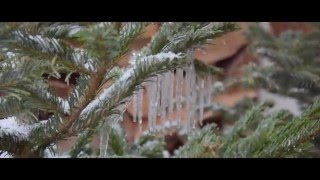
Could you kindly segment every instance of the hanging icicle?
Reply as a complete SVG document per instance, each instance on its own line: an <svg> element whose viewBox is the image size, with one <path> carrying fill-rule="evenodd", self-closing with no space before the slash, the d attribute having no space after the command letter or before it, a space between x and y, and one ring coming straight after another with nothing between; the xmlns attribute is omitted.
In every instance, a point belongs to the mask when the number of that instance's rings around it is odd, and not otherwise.
<svg viewBox="0 0 320 180"><path fill-rule="evenodd" d="M107 149L109 136L108 132L108 128L107 130L108 126L106 122L105 125L104 123L100 130L100 157L102 158L107 156Z"/></svg>
<svg viewBox="0 0 320 180"><path fill-rule="evenodd" d="M161 86L160 89L161 87L160 95L161 93L160 104L160 113L161 123L163 126L165 125L166 117L167 102L168 92L168 73L165 73L164 75L163 73L160 79L161 83L160 81Z"/></svg>
<svg viewBox="0 0 320 180"><path fill-rule="evenodd" d="M169 72L168 75L168 92L169 90L167 98L168 106L168 115L169 125L170 127L173 120L173 116L174 100L174 74L171 72Z"/></svg>
<svg viewBox="0 0 320 180"><path fill-rule="evenodd" d="M176 120L178 124L179 128L181 124L181 113L183 97L182 91L184 83L183 84L184 80L183 74L184 70L182 69L176 69L176 83L175 92L176 110Z"/></svg>
<svg viewBox="0 0 320 180"><path fill-rule="evenodd" d="M205 83L203 79L198 80L200 81L200 86L198 96L199 94L199 112L200 116L199 114L200 117L199 122L201 126L202 124L202 123L204 116L204 110L205 104L204 99L206 98L205 95L205 85L204 85Z"/></svg>
<svg viewBox="0 0 320 180"><path fill-rule="evenodd" d="M186 81L188 81L188 88L187 92L188 96L187 99L187 103L188 109L187 107L188 113L187 119L188 125L188 131L195 127L196 122L195 118L196 102L196 94L197 96L196 89L196 74L195 70L194 63L193 51L189 51L187 57L190 62L188 68L187 66L186 77L188 76L188 78L186 78Z"/></svg>
<svg viewBox="0 0 320 180"><path fill-rule="evenodd" d="M196 127L199 122L201 126L204 116L204 108L211 105L212 101L213 92L216 86L213 82L213 78L209 76L205 78L199 77L196 74L193 57L193 53L191 50L188 54L188 58L189 62L187 66L175 70L175 74L172 72L168 72L151 77L147 82L143 83L139 89L133 93L132 99L133 111L133 121L139 123L139 131L142 131L143 112L144 106L149 105L147 106L148 112L148 128L149 132L161 130L161 131L165 131L167 127L171 127L176 125L180 128L181 126L189 132ZM123 114L122 113L115 115L111 115L105 122L100 129L100 157L107 157L107 153L109 137L112 127L112 123L123 119ZM128 103L124 103L124 107L122 104L117 107L120 112L124 112ZM147 94L148 103L144 105L144 94Z"/></svg>
<svg viewBox="0 0 320 180"><path fill-rule="evenodd" d="M119 103L119 105L115 108L121 113L117 114L113 114L108 117L103 123L99 130L100 140L100 155L98 155L102 158L107 157L108 154L107 153L108 146L109 136L114 126L118 124L118 122L123 120L123 114L127 108L127 107L129 103Z"/></svg>
<svg viewBox="0 0 320 180"><path fill-rule="evenodd" d="M206 105L210 105L212 101L212 95L213 91L212 93L213 89L213 80L211 76L208 76L207 85L207 89L208 89L207 93L209 93L205 96L207 96L206 100L207 98L207 102Z"/></svg>
<svg viewBox="0 0 320 180"><path fill-rule="evenodd" d="M193 51L189 51L187 57L189 61L188 65L184 67L175 69L175 72L168 72L151 77L144 85L148 101L148 117L148 129L150 132L168 127L176 126L181 127L183 121L184 126L190 131L197 126L198 122L201 126L203 120L206 107L211 105L212 101L213 85L213 81L212 77L198 77L195 70L194 62ZM143 106L143 99L144 89L139 89L133 96L133 120L134 122L138 121L140 130L141 129L143 112L142 114Z"/></svg>
<svg viewBox="0 0 320 180"><path fill-rule="evenodd" d="M138 90L137 97L138 95L137 99L137 103L139 108L138 109L138 115L139 131L143 130L142 129L142 124L143 108L143 94L144 90L141 86L141 89Z"/></svg>
<svg viewBox="0 0 320 180"><path fill-rule="evenodd" d="M137 118L138 108L138 94L135 92L134 91L132 103L133 105L133 115L132 113L133 118L133 122L137 122Z"/></svg>
<svg viewBox="0 0 320 180"><path fill-rule="evenodd" d="M191 81L190 85L191 85L190 91L191 89L191 99L190 103L191 107L190 115L191 123L191 127L194 129L196 126L196 122L197 116L196 118L197 104L197 98L198 92L196 80L196 76L194 67L192 67L192 72Z"/></svg>
<svg viewBox="0 0 320 180"><path fill-rule="evenodd" d="M113 124L118 122L117 121L122 117L122 113L119 117L119 115L112 115L105 121L100 129L100 157L102 158L107 157L107 152L108 146L109 136L111 132Z"/></svg>
<svg viewBox="0 0 320 180"><path fill-rule="evenodd" d="M188 131L191 124L190 114L191 108L191 95L190 90L191 92L190 88L191 89L190 85L191 81L191 73L190 66L189 66L185 68L185 72L186 72L184 83L185 81L185 105L187 116L187 127Z"/></svg>
<svg viewBox="0 0 320 180"><path fill-rule="evenodd" d="M152 114L154 109L151 107L153 107L153 103L151 102L155 102L151 100L153 100L153 94L155 94L151 92L154 92L153 86L154 82L153 83L153 78L150 78L146 83L146 89L148 97L148 127L149 131L152 131L153 130L152 121Z"/></svg>
<svg viewBox="0 0 320 180"><path fill-rule="evenodd" d="M149 101L148 104L148 121L149 131L153 131L155 129L157 114L157 105L158 99L157 101L158 96L157 95L158 91L157 90L158 82L157 77L151 77L147 82L146 87Z"/></svg>

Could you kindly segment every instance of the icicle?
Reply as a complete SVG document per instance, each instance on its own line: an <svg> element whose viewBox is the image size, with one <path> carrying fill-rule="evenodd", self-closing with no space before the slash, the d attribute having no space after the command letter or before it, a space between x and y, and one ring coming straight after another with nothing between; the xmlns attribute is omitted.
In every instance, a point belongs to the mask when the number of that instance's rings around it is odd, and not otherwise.
<svg viewBox="0 0 320 180"><path fill-rule="evenodd" d="M157 114L157 83L157 77L152 77L148 83L147 84L146 89L147 87L148 99L149 99L148 106L148 122L149 130L152 131L153 131L154 127L155 127L155 123Z"/></svg>
<svg viewBox="0 0 320 180"><path fill-rule="evenodd" d="M181 122L181 113L182 103L183 97L182 90L184 83L183 84L184 79L183 74L183 69L178 68L177 70L176 68L176 83L175 92L176 108L176 121L178 122L178 126L180 126Z"/></svg>
<svg viewBox="0 0 320 180"><path fill-rule="evenodd" d="M168 92L169 90L167 99L168 105L168 112L169 128L171 125L171 121L173 120L173 116L174 100L174 74L171 72L169 72L168 75Z"/></svg>
<svg viewBox="0 0 320 180"><path fill-rule="evenodd" d="M165 126L166 116L167 101L168 93L168 73L166 73L161 76L161 100L160 109L161 123L163 127Z"/></svg>
<svg viewBox="0 0 320 180"><path fill-rule="evenodd" d="M139 130L141 133L142 125L143 107L143 91L144 89L142 88L138 90L138 94L136 95L138 95L137 100L138 103L137 104L139 105L138 114Z"/></svg>
<svg viewBox="0 0 320 180"><path fill-rule="evenodd" d="M190 113L191 109L190 104L191 97L190 95L190 91L191 87L190 89L191 75L190 66L189 66L185 68L186 73L185 80L185 92L186 90L185 98L187 118L187 128L189 132L189 128L191 124L191 120Z"/></svg>
<svg viewBox="0 0 320 180"><path fill-rule="evenodd" d="M212 95L213 91L212 93L213 89L213 80L211 76L209 76L208 79L207 83L208 85L207 84L208 92L207 97L208 101L207 99L207 105L210 105L212 101Z"/></svg>
<svg viewBox="0 0 320 180"><path fill-rule="evenodd" d="M200 115L200 107L199 109L200 101L200 79L197 75L195 78L195 84L193 97L194 103L193 101L194 108L193 106L194 112L194 121L192 123L192 128L195 128L197 122L198 122Z"/></svg>
<svg viewBox="0 0 320 180"><path fill-rule="evenodd" d="M100 130L100 156L101 158L106 157L107 157L107 151L109 136L109 125L105 122L102 126Z"/></svg>
<svg viewBox="0 0 320 180"><path fill-rule="evenodd" d="M105 129L101 129L100 132L100 157L105 157L107 149L106 148L106 133Z"/></svg>
<svg viewBox="0 0 320 180"><path fill-rule="evenodd" d="M166 113L166 99L165 101L167 93L166 89L169 87L166 87L166 79L164 74L162 75L160 75L160 85L161 83L160 88L160 108L159 106L160 112L160 117L161 125L165 125L164 124Z"/></svg>
<svg viewBox="0 0 320 180"><path fill-rule="evenodd" d="M194 114L196 107L196 102L195 79L195 74L194 70L193 63L191 65L186 68L186 81L185 79L186 85L186 109L188 114L187 117L187 127L190 131L190 128L195 126L195 119Z"/></svg>
<svg viewBox="0 0 320 180"><path fill-rule="evenodd" d="M109 137L110 134L112 129L113 129L114 125L118 123L121 118L123 118L123 113L125 109L121 106L116 108L121 111L121 114L113 114L108 117L108 118L101 127L100 130L100 157L107 157L107 153Z"/></svg>
<svg viewBox="0 0 320 180"><path fill-rule="evenodd" d="M133 117L133 122L136 122L137 120L137 115L138 105L138 101L137 96L138 96L137 92L134 92L133 97L132 106L133 104L133 115L132 113Z"/></svg>
<svg viewBox="0 0 320 180"><path fill-rule="evenodd" d="M180 126L182 121L182 106L185 106L186 117L187 121L185 125L189 132L193 128L195 128L199 120L201 125L204 117L204 108L212 103L213 81L212 77L202 79L196 76L194 64L193 52L189 50L188 55L189 65L186 67L176 69L176 76L171 72L164 73L151 78L149 82L147 82L146 87L149 102L148 103L148 123L149 131L158 130L157 125L157 120L160 120L162 128L169 126L170 127L174 124ZM139 90L134 98L134 120L139 122L139 127L142 128L142 111L143 107L142 102L143 90ZM184 76L184 70L186 75Z"/></svg>
<svg viewBox="0 0 320 180"><path fill-rule="evenodd" d="M209 104L208 93L209 95L208 81L208 77L205 77L204 84L203 94L204 98L204 106L207 106Z"/></svg>
<svg viewBox="0 0 320 180"><path fill-rule="evenodd" d="M161 77L163 76L159 75L157 77L156 96L156 105L155 110L156 112L154 120L154 126L155 130L157 130L156 125L157 127L157 117L161 116L160 115L161 109Z"/></svg>
<svg viewBox="0 0 320 180"><path fill-rule="evenodd" d="M194 68L192 63L191 72L191 81L190 85L191 93L191 101L190 103L191 109L190 113L191 123L192 128L195 128L197 120L196 116L195 118L197 107L197 106L198 86L196 82L196 76Z"/></svg>
<svg viewBox="0 0 320 180"><path fill-rule="evenodd" d="M189 64L190 63L186 70L186 80L187 84L186 86L186 90L187 96L186 94L187 102L187 113L188 111L187 127L190 132L190 127L195 127L196 122L195 120L196 118L194 117L195 113L194 114L196 107L196 100L197 102L196 95L196 88L195 90L196 82L196 73L194 67L193 55L193 51L189 51L191 52L188 52L188 59L190 60Z"/></svg>
<svg viewBox="0 0 320 180"><path fill-rule="evenodd" d="M204 99L206 98L205 95L205 85L204 87L205 82L204 79L201 79L200 82L199 98L199 106L200 122L199 120L201 126L202 124L202 123L204 116Z"/></svg>
<svg viewBox="0 0 320 180"><path fill-rule="evenodd" d="M153 111L152 106L152 99L153 101L151 94L152 96L152 92L154 91L152 87L154 83L154 82L151 81L154 79L150 78L148 82L147 80L146 87L148 98L148 127L149 131L152 131L152 109Z"/></svg>

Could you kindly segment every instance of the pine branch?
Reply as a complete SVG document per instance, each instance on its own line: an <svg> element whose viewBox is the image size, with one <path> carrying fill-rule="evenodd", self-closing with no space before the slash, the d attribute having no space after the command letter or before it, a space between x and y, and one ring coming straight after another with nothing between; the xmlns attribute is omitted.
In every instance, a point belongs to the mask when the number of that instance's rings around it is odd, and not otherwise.
<svg viewBox="0 0 320 180"><path fill-rule="evenodd" d="M75 145L72 148L69 154L71 158L77 158L81 152L82 151L84 150L85 145L87 145L90 141L92 137L96 132L95 129L91 128L88 128L88 129L81 133L78 138Z"/></svg>
<svg viewBox="0 0 320 180"><path fill-rule="evenodd" d="M28 85L41 79L42 69L40 65L32 61L24 60L22 61L2 64L3 69L2 67L0 74L0 92L1 92L8 95L7 96L16 94L17 95L22 94L26 94L28 93L24 91L20 88L28 83Z"/></svg>
<svg viewBox="0 0 320 180"><path fill-rule="evenodd" d="M125 23L125 24L121 29L119 35L120 33L120 37L121 49L125 50L123 51L125 52L127 48L133 40L134 40L142 34L144 29L148 24L149 23L136 22L138 23ZM121 52L120 54L122 54Z"/></svg>
<svg viewBox="0 0 320 180"><path fill-rule="evenodd" d="M73 103L74 105L70 110L71 114L63 119L61 123L57 123L56 130L55 132L50 131L51 128L47 126L43 126L44 130L38 130L38 133L45 133L40 137L44 137L41 141L43 147L50 144L58 139L62 138L67 137L72 134L78 133L79 132L68 132L73 124L78 118L83 109L85 108L96 95L97 91L101 85L106 73L109 62L107 61L102 61L103 64L98 68L96 74L92 74L88 80L89 84L84 89L85 92L79 97L78 101ZM84 36L94 32L100 33L107 28L108 32L104 32L103 37L108 39L105 45L111 48L110 43L114 43L114 40L118 41L111 37L116 35L113 30L108 28L109 27L104 27L101 29L97 27L93 27L92 29L84 30L78 33L77 37L90 45L90 46L103 48L104 44L94 44L99 42L93 42L93 39L87 38L90 36ZM108 57L112 59L114 52L108 49L107 53L102 50L101 58ZM45 134L48 132L50 134Z"/></svg>
<svg viewBox="0 0 320 180"><path fill-rule="evenodd" d="M2 133L2 135L0 137L0 154L6 152L11 155L16 155L21 154L19 155L24 155L27 150L25 149L28 148L32 148L27 140L20 140L20 137L13 134L14 135L10 134Z"/></svg>
<svg viewBox="0 0 320 180"><path fill-rule="evenodd" d="M211 124L206 126L198 132L194 132L190 135L188 140L186 144L182 147L179 149L179 153L178 157L183 158L208 158L217 157L217 150L221 145L222 141L221 137L217 135L218 130L215 124Z"/></svg>
<svg viewBox="0 0 320 180"><path fill-rule="evenodd" d="M309 104L313 102L314 97L318 95L320 91L319 81L319 77L318 75L306 70L305 69L301 71L297 69L293 71L286 70L277 68L273 66L267 67L252 66L247 68L245 75L246 74L242 81L245 86L262 88L267 90L271 92L293 97L299 100L303 103L307 103ZM308 94L308 96L305 95Z"/></svg>
<svg viewBox="0 0 320 180"><path fill-rule="evenodd" d="M17 117L13 116L0 120L0 153L2 152L6 152L16 157L39 157L39 151L35 151L35 150L30 142L27 137L30 132L32 128L33 128L40 124L27 125L19 126L18 121L21 121L17 115Z"/></svg>
<svg viewBox="0 0 320 180"><path fill-rule="evenodd" d="M272 141L274 141L267 136L272 136L272 134L276 131L291 118L292 118L292 115L285 111L280 111L280 112L270 116L266 118L264 117L259 121L257 127L253 129L251 133L243 137L238 138L238 140L233 142L233 144L226 144L227 148L228 149L223 152L222 150L220 151L224 158L225 157L266 157L264 156L260 156L256 153L268 147L268 145L274 146ZM228 139L227 142L231 142Z"/></svg>
<svg viewBox="0 0 320 180"><path fill-rule="evenodd" d="M241 134L245 131L247 127L254 123L258 121L262 118L261 113L263 109L264 109L266 105L265 104L261 104L257 106L254 106L249 112L248 110L244 116L244 118L238 121L237 122L234 126L233 129L231 137L232 136L241 136Z"/></svg>
<svg viewBox="0 0 320 180"><path fill-rule="evenodd" d="M92 128L97 128L98 124L97 120L100 120L100 118L96 118L98 113L99 115L98 117L107 117L112 115L116 113L118 114L121 112L114 111L119 104L123 104L126 98L130 96L137 86L150 76L156 74L163 72L163 68L167 68L167 70L180 66L184 62L174 62L179 60L175 58L182 58L179 56L170 53L153 56L149 56L140 60L133 68L128 70L123 76L110 87L101 94L97 99L90 103L86 109L82 113L85 117L80 118L77 125L76 123L77 128L71 128L74 129L82 129L88 126L92 127L79 139L72 153L74 155L78 153L81 146L83 146L85 141L83 140L87 139L94 134L98 130L92 130ZM87 111L92 113L91 114L85 115ZM85 119L89 119L89 122L84 121ZM103 113L102 114L96 112L98 111ZM103 103L104 100L107 103Z"/></svg>
<svg viewBox="0 0 320 180"><path fill-rule="evenodd" d="M82 44L82 47L86 49L91 57L99 63L103 63L107 66L109 64L104 62L107 61L112 61L112 59L116 58L119 53L121 50L120 41L120 37L118 32L112 25L107 23L108 24L103 24L93 25L86 28L81 29L80 31L73 35L73 39ZM110 66L105 67L109 69Z"/></svg>
<svg viewBox="0 0 320 180"><path fill-rule="evenodd" d="M186 52L190 48L204 44L208 39L212 39L220 36L230 31L234 31L238 28L235 24L231 23L172 23L163 23L159 30L157 34L153 36L150 43L146 47L142 49L142 54L150 55L159 53L160 52L167 52L171 51L175 53L182 52Z"/></svg>
<svg viewBox="0 0 320 180"><path fill-rule="evenodd" d="M45 26L45 24L43 29L42 27L40 34L42 34L42 35L50 38L63 39L68 39L72 36L72 32L80 28L79 24L77 23L57 23L53 23L53 24L49 26Z"/></svg>
<svg viewBox="0 0 320 180"><path fill-rule="evenodd" d="M217 75L221 75L223 71L223 69L213 66L205 64L205 63L199 60L195 59L194 62L195 69L198 76L201 77L205 77L209 75L213 75L211 76Z"/></svg>
<svg viewBox="0 0 320 180"><path fill-rule="evenodd" d="M104 115L109 115L118 105L123 103L129 97L139 84L140 84L147 78L158 73L160 73L164 70L169 70L177 67L182 65L184 61L176 61L172 58L182 58L169 53L167 54L171 56L160 57L163 55L149 56L145 59L138 60L136 64L136 68L133 68L126 73L116 82L112 86L102 93L100 97L93 101L81 112L82 108L90 102L86 100L86 103L81 104L81 108L78 108L74 114L74 116L70 115L67 125L63 128L59 128L62 134L68 134L66 130L68 129L81 113L81 115L77 122L81 122L75 127L88 127L87 122L84 120L88 119L90 121L92 116L90 114L94 113L98 110ZM79 132L83 129L81 128L71 128ZM45 141L49 144L51 137ZM156 62L154 58L159 59ZM71 110L71 112L75 112L75 110ZM95 82L91 80L90 83ZM169 57L167 59L163 57ZM73 134L78 132L72 132ZM91 42L91 40L87 40Z"/></svg>
<svg viewBox="0 0 320 180"><path fill-rule="evenodd" d="M58 71L59 69L63 70L67 70L86 74L90 74L91 70L86 68L84 65L87 63L88 55L84 50L72 49L69 46L65 41L59 39L48 37L41 35L34 35L34 36L22 34L21 32L16 33L17 42L11 42L9 45L11 51L15 48L15 53L19 54L28 55L39 60L47 60L48 62L52 62L53 66L50 67L55 71ZM59 67L56 65L62 65L65 67Z"/></svg>
<svg viewBox="0 0 320 180"><path fill-rule="evenodd" d="M114 124L116 125L112 127L111 132L109 136L109 146L112 151L112 153L118 156L123 156L126 152L125 153L126 148L125 135L123 130L120 124Z"/></svg>
<svg viewBox="0 0 320 180"><path fill-rule="evenodd" d="M114 114L118 114L121 112L117 111L118 106L128 100L127 98L131 96L136 87L149 77L163 72L164 70L168 70L173 69L186 63L187 61L179 58L183 58L183 56L172 54L174 53L165 53L154 56L150 56L143 58L132 68L122 75L120 79L115 82L112 86L108 88L97 98L88 105L81 113L80 117L71 128L73 132L68 132L74 134L75 134L84 130L88 128L93 129L95 128L100 124L96 121L101 121L101 117L108 117ZM90 130L86 133L85 133L84 137L91 136L97 129L95 131ZM76 147L80 147L83 145L82 140L79 140L79 145L76 145ZM73 154L77 154L75 149Z"/></svg>
<svg viewBox="0 0 320 180"><path fill-rule="evenodd" d="M1 97L0 98L0 107L1 105L0 114L0 120L1 122L1 118L9 117L9 116L18 114L20 112L25 108L19 100L19 99L12 97L5 98Z"/></svg>
<svg viewBox="0 0 320 180"><path fill-rule="evenodd" d="M86 88L84 93L70 110L71 114L64 119L61 123L57 123L56 129L57 128L55 132L52 132L50 127L46 126L43 126L44 130L40 130L40 128L36 131L39 133L44 133L43 138L40 142L42 143L41 147L51 144L51 142L61 138L61 134L67 137L71 133L68 133L69 128L70 128L76 119L77 119L81 112L89 103L95 96L97 92L97 90L101 84L106 73L108 61L102 61L103 64L97 69L97 73L90 76L88 88ZM105 51L97 52L96 50L90 49L91 53L97 53L98 57L103 58L108 58L106 57L112 58L117 50L110 46L115 44L114 40L118 41L111 36L116 36L115 32L107 26L103 26L103 28L93 27L91 29L87 29L80 32L76 35L79 39L90 45L90 48L96 47L100 50L102 50L103 46L107 46L112 49L104 49L108 51L106 53ZM84 36L94 32L99 34L103 30L109 30L103 33L103 38L106 38L106 44L96 44L100 42L93 41L94 39L90 39L89 36ZM95 35L96 39L99 36ZM49 123L52 121L50 120L47 122ZM48 132L50 134L45 134ZM99 55L99 53L103 53Z"/></svg>
<svg viewBox="0 0 320 180"><path fill-rule="evenodd" d="M92 136L98 132L98 127L100 126L101 122L101 117L95 115L90 118L91 122L95 122L93 123L91 123L89 127L83 127L85 126L83 123L83 126L79 128L81 129L85 129L84 132L81 133L77 140L75 144L72 148L69 154L70 154L71 157L78 157L78 156L80 153L82 151L92 138ZM106 81L110 80L108 79L115 81L120 78L120 77L122 74L121 70L119 68L115 67L108 73L108 77ZM109 140L110 141L114 140L112 135L115 135L112 131ZM72 99L77 99L77 97L72 97ZM111 148L112 146L113 142L110 142ZM78 84L82 84L84 83L80 83ZM75 91L77 89L76 87Z"/></svg>
<svg viewBox="0 0 320 180"><path fill-rule="evenodd" d="M295 118L291 121L287 123L269 136L270 140L273 140L272 145L271 143L260 152L257 154L258 156L275 157L280 157L287 153L294 150L302 144L320 134L320 125L319 116L320 108L319 110L320 105L319 101L317 101L303 113L303 115L297 118Z"/></svg>
<svg viewBox="0 0 320 180"><path fill-rule="evenodd" d="M28 93L29 91L29 96L25 97L24 105L30 108L43 110L60 114L62 117L68 115L70 112L70 105L68 101L64 100L61 98L56 96L50 92L46 86L36 85L32 85L34 86L24 86L24 88Z"/></svg>
<svg viewBox="0 0 320 180"><path fill-rule="evenodd" d="M238 122L231 132L231 136L226 136L218 135L215 130L214 125L192 135L188 142L183 147L179 149L179 157L261 157L295 157L303 155L304 152L311 153L310 140L319 135L320 133L320 102L318 99L314 104L307 109L301 116L295 117L287 111L282 111L267 117L262 116L262 105L254 108L245 115L243 119ZM248 132L240 136L237 135L244 130ZM255 122L254 126L249 125Z"/></svg>
<svg viewBox="0 0 320 180"><path fill-rule="evenodd" d="M250 82L251 85L264 88L272 92L288 96L293 97L302 102L301 104L309 104L313 102L314 97L318 96L320 89L319 83L320 77L319 62L318 60L320 56L319 50L320 40L320 33L316 30L306 35L305 36L302 32L289 30L282 33L277 38L264 31L259 26L251 26L248 36L252 41L253 43L251 47L260 59L263 61L272 62L269 66L256 67L248 71L249 75L246 82Z"/></svg>
<svg viewBox="0 0 320 180"><path fill-rule="evenodd" d="M133 68L129 69L123 74L119 80L115 82L112 86L107 89L96 99L89 104L83 112L81 116L86 117L91 111L91 113L101 108L105 108L107 112L116 106L120 101L120 103L132 94L132 93L136 88L139 85L149 77L157 74L162 73L171 69L171 70L182 65L186 62L181 55L177 55L170 52L171 53L163 53L153 56L142 57L137 62Z"/></svg>
<svg viewBox="0 0 320 180"><path fill-rule="evenodd" d="M76 105L79 100L80 99L85 97L85 93L89 90L90 82L90 76L86 75L83 75L78 78L77 79L77 84L73 89L67 99L70 105L70 109L74 109Z"/></svg>
<svg viewBox="0 0 320 180"><path fill-rule="evenodd" d="M163 136L159 136L155 133L144 133L146 134L142 134L137 141L133 144L128 147L130 155L133 155L133 157L137 157L158 158L162 158L163 156L163 152L165 149L165 142ZM122 156L124 157L128 156L126 155Z"/></svg>
<svg viewBox="0 0 320 180"><path fill-rule="evenodd" d="M260 47L272 48L276 48L276 45L272 42L274 42L275 38L273 35L266 31L257 24L249 26L249 29L245 34L248 40L252 41L253 44L252 45L253 49L256 49Z"/></svg>
<svg viewBox="0 0 320 180"><path fill-rule="evenodd" d="M197 46L204 44L207 40L221 35L226 31L235 29L234 24L222 23L164 23L159 32L147 47L135 56L136 63L123 74L120 69L115 68L116 63L128 50L130 43L142 33L147 23L77 23L73 24L65 23L22 23L0 28L1 54L1 67L0 82L3 81L1 89L21 95L21 107L14 103L0 102L7 106L17 106L12 112L22 108L28 110L43 109L54 113L45 123L35 123L31 131L23 142L25 142L23 152L17 152L17 156L41 156L46 148L52 146L58 141L83 132L70 154L76 158L81 150L103 123L117 121L125 109L130 96L150 77L169 71L187 64L187 60L184 53ZM67 100L63 100L50 93L43 83L41 76L44 72L59 77L61 72L70 73L77 72L81 75L72 94ZM119 155L124 154L124 149L120 147L121 143L115 136L110 142L114 152ZM2 66L6 63L15 63L22 66L18 73L26 76L18 77L10 77L10 70L17 66ZM34 72L24 68L34 63ZM212 68L199 65L205 70L214 72ZM74 43L78 48L74 49ZM5 94L7 99L9 94ZM25 61L29 63L20 63ZM36 79L35 83L31 81Z"/></svg>
<svg viewBox="0 0 320 180"><path fill-rule="evenodd" d="M52 131L50 126L43 126L38 129L31 138L37 138L34 136L39 136L43 139L37 141L41 143L41 148L45 147L51 144L51 143L74 134L73 132L69 132L70 128L72 125L78 118L83 109L86 107L95 96L96 95L96 91L100 85L101 79L102 81L103 74L105 74L105 69L104 67L100 67L97 71L97 75L94 75L90 77L88 87L84 93L70 110L71 114L62 119L63 120L57 119L48 120L47 124L51 122L51 123L55 123L56 120L57 122L55 127L54 125L54 131Z"/></svg>
<svg viewBox="0 0 320 180"><path fill-rule="evenodd" d="M244 117L243 117L238 121L235 124L230 135L227 135L227 137L221 147L219 148L218 153L223 155L224 156L228 157L230 153L231 154L235 154L238 152L236 147L239 146L238 140L242 138L248 136L250 129L249 127L252 127L253 124L259 122L263 117L261 113L265 106L265 104L261 104L257 106L255 106L250 110L245 113ZM239 152L242 153L242 151Z"/></svg>

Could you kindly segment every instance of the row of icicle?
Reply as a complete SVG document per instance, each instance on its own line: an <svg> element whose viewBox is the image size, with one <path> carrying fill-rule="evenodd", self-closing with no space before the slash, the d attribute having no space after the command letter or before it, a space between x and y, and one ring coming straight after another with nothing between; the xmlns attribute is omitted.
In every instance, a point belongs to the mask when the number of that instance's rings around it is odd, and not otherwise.
<svg viewBox="0 0 320 180"><path fill-rule="evenodd" d="M213 81L212 77L207 77L204 79L196 75L193 63L181 69L176 69L175 72L167 72L151 78L144 84L144 88L139 89L133 96L132 100L133 108L133 121L138 122L141 130L143 115L143 106L148 105L148 131L155 131L160 130L165 127L170 127L174 126L179 127L183 126L189 129L196 127L198 122L201 124L204 117L204 108L211 105L213 86ZM143 104L144 91L146 91L149 103ZM183 116L188 121L182 122Z"/></svg>
<svg viewBox="0 0 320 180"><path fill-rule="evenodd" d="M213 84L213 78L210 76L204 78L200 78L196 73L193 60L190 58L190 63L185 67L175 69L175 72L168 72L152 77L142 84L143 88L141 88L134 93L132 97L133 114L133 121L138 123L140 130L142 129L143 115L143 106L148 105L148 132L158 131L168 127L185 127L189 131L197 126L197 122L201 125L204 118L204 109L212 104ZM101 128L100 135L100 157L107 157L108 135L111 129L106 125ZM148 97L148 103L144 104L144 100L143 97ZM147 96L143 95L146 90ZM186 122L182 121L185 118Z"/></svg>

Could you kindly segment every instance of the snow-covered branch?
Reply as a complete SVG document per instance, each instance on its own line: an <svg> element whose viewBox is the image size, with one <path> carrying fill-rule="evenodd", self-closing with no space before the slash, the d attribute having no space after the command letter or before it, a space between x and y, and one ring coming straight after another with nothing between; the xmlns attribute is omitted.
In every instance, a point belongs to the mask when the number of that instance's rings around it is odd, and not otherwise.
<svg viewBox="0 0 320 180"><path fill-rule="evenodd" d="M115 82L112 86L106 89L82 111L81 116L85 116L94 109L101 106L107 99L116 98L118 99L120 97L115 97L115 95L118 96L127 92L129 88L138 83L137 81L142 81L152 74L157 73L153 71L159 71L165 68L169 68L168 65L177 66L171 63L173 61L177 61L182 58L181 54L177 54L170 52L165 53L160 53L156 55L147 56L141 59L135 59L140 62L134 64L136 65L129 69L121 76L119 80ZM145 74L145 78L144 76L143 79L137 78L137 77L142 75ZM118 100L113 102L119 102Z"/></svg>

